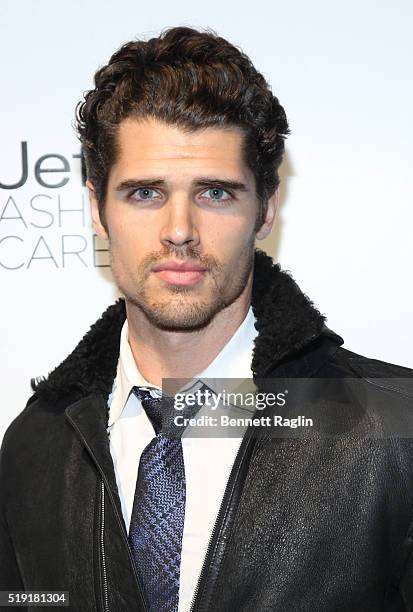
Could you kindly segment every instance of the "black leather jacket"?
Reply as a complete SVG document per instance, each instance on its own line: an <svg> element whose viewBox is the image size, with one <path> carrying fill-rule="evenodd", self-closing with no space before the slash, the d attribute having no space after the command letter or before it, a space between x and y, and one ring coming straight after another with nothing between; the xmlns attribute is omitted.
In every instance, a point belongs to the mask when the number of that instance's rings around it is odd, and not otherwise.
<svg viewBox="0 0 413 612"><path fill-rule="evenodd" d="M275 437L255 427L248 428L235 461L208 549L192 608L195 612L342 612L352 611L369 612L413 610L413 397L412 370L364 357L342 348L343 339L325 326L325 319L296 285L291 277L260 252L256 253L252 303L258 332L251 369L258 387L269 391L277 380L306 379L298 410L323 418L323 429L304 436L292 433ZM0 590L69 591L71 611L144 612L145 608L128 543L106 429L108 420L107 399L116 372L121 328L126 314L122 299L108 309L69 356L47 379L33 383L34 395L6 431L0 453ZM358 389L355 395L347 383L356 380Z"/></svg>

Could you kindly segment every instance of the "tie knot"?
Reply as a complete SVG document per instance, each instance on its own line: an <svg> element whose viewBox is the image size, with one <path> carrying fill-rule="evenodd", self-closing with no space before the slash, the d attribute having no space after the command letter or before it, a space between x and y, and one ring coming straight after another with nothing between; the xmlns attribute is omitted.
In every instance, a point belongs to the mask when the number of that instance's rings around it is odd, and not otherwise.
<svg viewBox="0 0 413 612"><path fill-rule="evenodd" d="M173 398L169 396L163 395L159 397L153 397L149 390L137 387L133 387L134 394L139 398L144 409L155 431L156 436L160 432L168 429L173 420L174 402Z"/></svg>
<svg viewBox="0 0 413 612"><path fill-rule="evenodd" d="M162 432L174 437L180 437L186 427L175 425L174 418L178 415L190 418L194 417L201 406L197 405L187 405L179 411L175 409L175 404L174 397L169 395L164 394L158 397L153 397L147 388L133 387L133 392L140 401L154 429L156 435Z"/></svg>

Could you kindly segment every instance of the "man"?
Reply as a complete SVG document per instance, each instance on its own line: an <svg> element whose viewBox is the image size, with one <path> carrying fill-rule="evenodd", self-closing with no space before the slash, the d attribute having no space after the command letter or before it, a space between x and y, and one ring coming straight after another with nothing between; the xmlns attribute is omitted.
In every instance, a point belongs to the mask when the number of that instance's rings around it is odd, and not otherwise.
<svg viewBox="0 0 413 612"><path fill-rule="evenodd" d="M95 85L78 108L78 127L85 159L94 231L109 243L113 276L124 298L108 309L66 360L45 379L33 385L34 395L6 432L1 451L0 587L4 590L68 591L71 610L138 611L369 611L413 609L412 521L413 517L413 388L409 369L360 356L342 347L343 339L325 326L325 319L286 273L254 245L272 231L278 200L278 173L288 128L285 112L249 59L221 37L184 27L170 29L157 38L125 44L95 76ZM215 379L249 379L267 395L282 381L303 382L290 388L296 396L283 415L311 414L319 428L277 434L262 421L246 426L239 437L173 435L164 423L170 422L171 396L160 397L164 379L191 381L179 389L209 389ZM261 415L273 414L268 406Z"/></svg>

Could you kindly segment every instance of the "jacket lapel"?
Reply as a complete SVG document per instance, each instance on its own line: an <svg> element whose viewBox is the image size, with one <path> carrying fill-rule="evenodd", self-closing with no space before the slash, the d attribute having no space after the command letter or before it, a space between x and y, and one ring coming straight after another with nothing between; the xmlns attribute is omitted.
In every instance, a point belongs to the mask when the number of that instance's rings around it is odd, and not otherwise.
<svg viewBox="0 0 413 612"><path fill-rule="evenodd" d="M108 410L106 402L102 395L95 394L91 394L68 406L65 410L66 417L74 429L82 444L86 447L100 474L113 501L118 518L122 524L125 535L127 534L122 512L112 457L111 455L109 439L106 430L106 414Z"/></svg>

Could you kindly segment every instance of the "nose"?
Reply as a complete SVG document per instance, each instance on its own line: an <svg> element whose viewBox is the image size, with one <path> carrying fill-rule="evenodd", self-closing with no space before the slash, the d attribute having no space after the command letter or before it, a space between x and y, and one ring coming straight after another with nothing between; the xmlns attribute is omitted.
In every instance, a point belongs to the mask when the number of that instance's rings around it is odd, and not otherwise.
<svg viewBox="0 0 413 612"><path fill-rule="evenodd" d="M198 246L200 241L196 220L196 212L191 204L190 199L183 195L177 196L169 199L163 210L165 214L160 237L161 243L167 247Z"/></svg>

